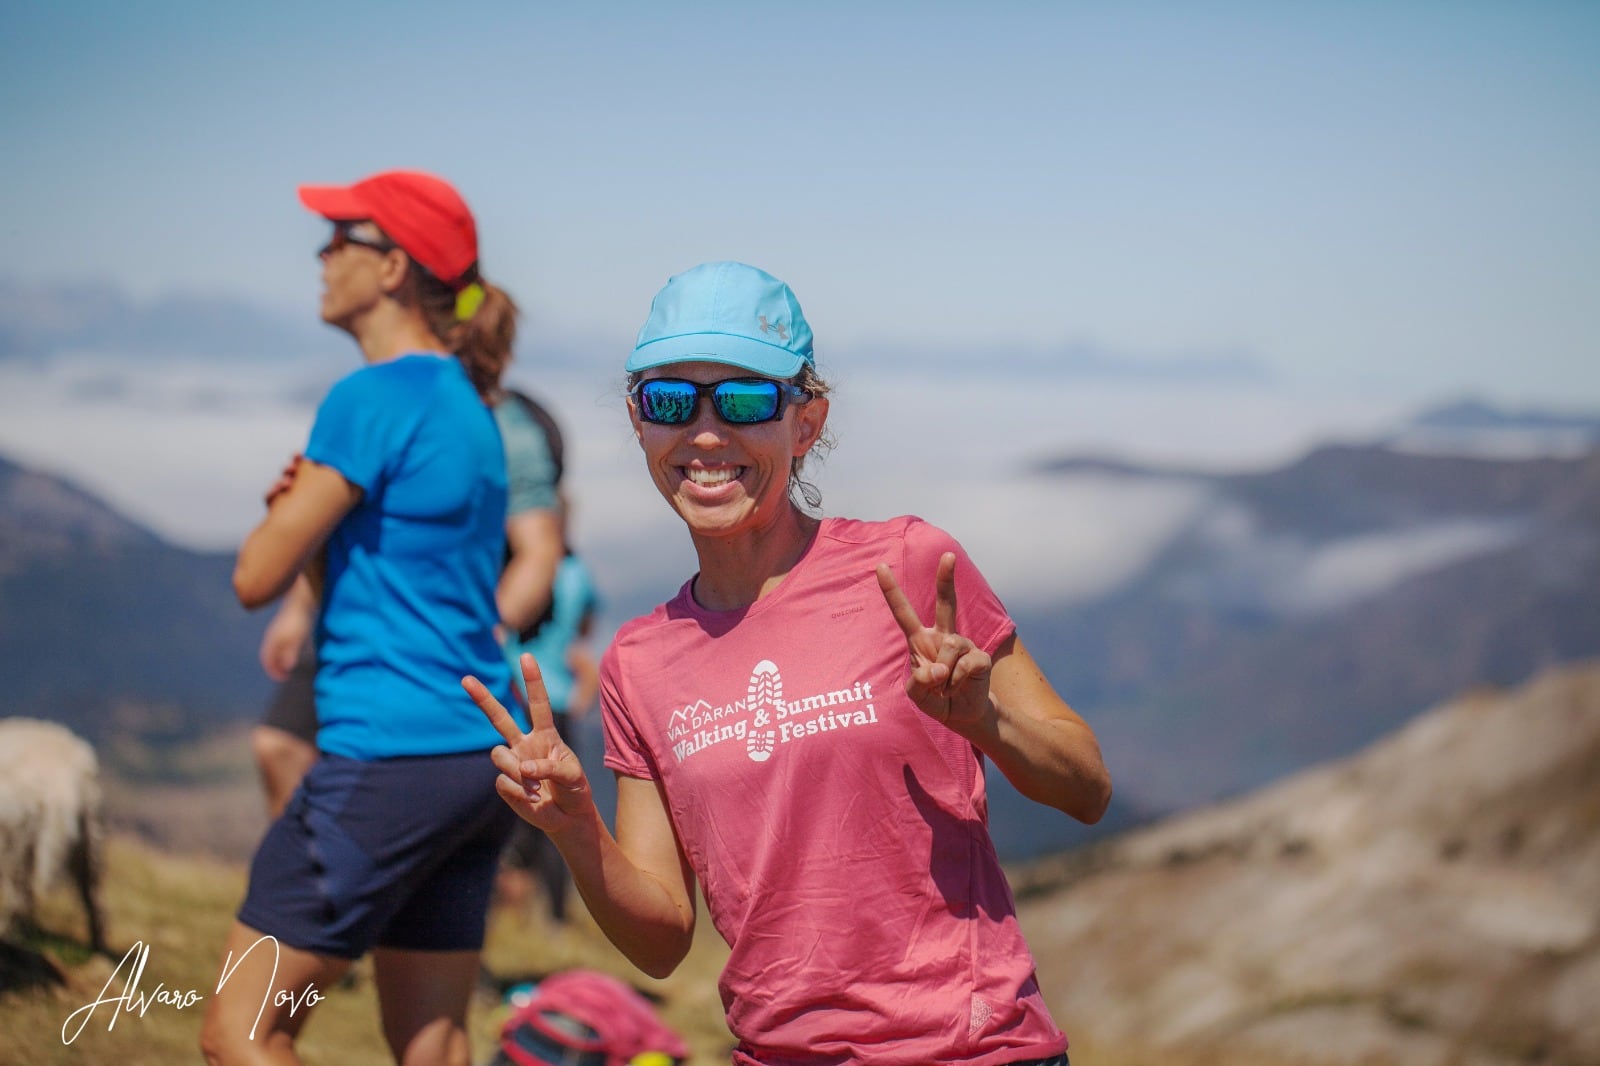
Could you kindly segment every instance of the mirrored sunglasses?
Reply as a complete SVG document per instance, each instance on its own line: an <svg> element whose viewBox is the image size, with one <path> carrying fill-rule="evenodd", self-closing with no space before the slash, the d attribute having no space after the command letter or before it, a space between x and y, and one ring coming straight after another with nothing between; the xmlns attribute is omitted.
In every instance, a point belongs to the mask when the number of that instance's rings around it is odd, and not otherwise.
<svg viewBox="0 0 1600 1066"><path fill-rule="evenodd" d="M662 425L684 425L694 420L701 395L709 395L715 412L723 422L736 425L756 424L781 419L788 403L804 404L812 398L809 392L790 383L766 378L737 378L702 384L682 379L656 378L640 382L631 392L641 419L646 422Z"/></svg>

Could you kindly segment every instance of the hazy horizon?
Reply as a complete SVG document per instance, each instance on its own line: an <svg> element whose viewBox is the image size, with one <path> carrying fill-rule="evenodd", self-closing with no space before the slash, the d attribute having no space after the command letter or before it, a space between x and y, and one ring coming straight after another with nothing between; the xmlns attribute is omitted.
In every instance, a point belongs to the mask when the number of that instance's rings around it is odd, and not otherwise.
<svg viewBox="0 0 1600 1066"><path fill-rule="evenodd" d="M1600 63L1600 6L1575 2L1289 6L1253 3L1096 5L817 2L774 23L732 2L564 8L482 0L464 25L405 2L218 8L187 0L131 5L82 0L8 10L0 61L0 205L10 270L28 284L102 280L146 304L186 295L240 300L310 319L325 226L296 203L297 183L347 182L389 166L435 170L459 185L478 216L485 272L523 302L532 331L566 347L622 352L665 278L703 260L737 257L769 269L795 286L824 351L1106 352L1181 363L1237 357L1309 389L1489 396L1515 404L1600 401Z"/></svg>

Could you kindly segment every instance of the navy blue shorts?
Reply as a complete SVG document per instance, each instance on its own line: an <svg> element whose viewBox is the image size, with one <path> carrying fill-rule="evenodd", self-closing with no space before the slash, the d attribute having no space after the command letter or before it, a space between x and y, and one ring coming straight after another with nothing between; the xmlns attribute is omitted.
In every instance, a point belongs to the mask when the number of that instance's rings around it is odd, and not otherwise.
<svg viewBox="0 0 1600 1066"><path fill-rule="evenodd" d="M281 815L269 828L253 860L247 894L237 920L294 948L354 960L375 946L414 950L480 950L498 857L517 819L493 789L497 773L486 752L362 761L322 753Z"/></svg>

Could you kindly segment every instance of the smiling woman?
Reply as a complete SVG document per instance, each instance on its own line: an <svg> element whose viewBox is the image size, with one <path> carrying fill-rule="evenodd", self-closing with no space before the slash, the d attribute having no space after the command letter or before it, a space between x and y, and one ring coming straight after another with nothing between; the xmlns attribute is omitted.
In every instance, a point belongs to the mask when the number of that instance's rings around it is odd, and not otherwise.
<svg viewBox="0 0 1600 1066"><path fill-rule="evenodd" d="M701 556L721 551L739 533L801 523L807 519L792 503L790 484L798 475L798 465L821 436L829 401L786 382L728 377L728 365L709 361L676 363L643 371L631 394L637 435L657 488L682 517ZM700 594L715 602L723 597L708 584ZM699 394L710 394L711 403L699 405ZM784 417L785 406L795 415ZM738 551L743 541L732 541ZM734 601L743 594L731 592Z"/></svg>
<svg viewBox="0 0 1600 1066"><path fill-rule="evenodd" d="M526 734L476 678L463 683L507 742L493 753L499 795L559 847L591 912L616 946L647 974L664 977L681 962L694 936L696 883L701 884L714 926L733 949L720 983L738 1064L824 1062L1065 1064L1066 1041L1045 1008L986 822L985 758L1028 797L1091 823L1108 804L1111 784L1092 731L1055 692L1025 649L1001 603L952 537L913 516L873 522L815 516L795 486L801 462L824 437L831 400L815 371L811 329L787 284L744 263L704 264L672 278L656 298L629 361L629 414L653 484L687 528L700 568L671 601L621 627L601 666L601 697L609 767L617 774L616 835L599 818L584 770L554 728L536 662L523 658L534 728Z"/></svg>

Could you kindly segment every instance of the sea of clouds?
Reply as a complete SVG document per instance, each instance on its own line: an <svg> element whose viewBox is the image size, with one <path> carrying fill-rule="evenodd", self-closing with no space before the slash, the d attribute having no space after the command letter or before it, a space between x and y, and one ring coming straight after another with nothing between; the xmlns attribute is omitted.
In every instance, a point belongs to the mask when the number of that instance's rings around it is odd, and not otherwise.
<svg viewBox="0 0 1600 1066"><path fill-rule="evenodd" d="M1008 603L1020 604L1080 602L1132 577L1176 532L1211 515L1211 491L1203 480L1097 472L1043 473L1041 463L1066 456L1108 457L1177 471L1265 469L1290 461L1321 442L1377 439L1404 421L1414 404L1272 384L1078 380L1041 370L1003 373L868 367L835 377L830 423L838 446L811 471L828 513L870 518L915 513L954 532ZM23 465L66 477L176 544L231 551L262 514L262 495L288 457L303 445L320 394L351 363L166 360L79 351L70 358L0 363L0 453ZM694 570L693 556L680 524L650 485L625 415L620 377L565 367L514 370L510 381L543 399L561 419L568 441L574 541L588 554L612 600L633 608L668 595ZM1422 546L1399 540L1332 549L1274 568L1280 594L1289 605L1315 600L1317 588L1355 569L1386 582L1442 546L1455 552L1490 542L1469 531Z"/></svg>

